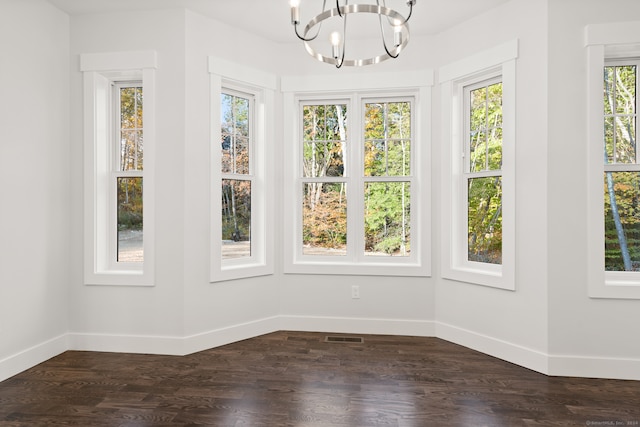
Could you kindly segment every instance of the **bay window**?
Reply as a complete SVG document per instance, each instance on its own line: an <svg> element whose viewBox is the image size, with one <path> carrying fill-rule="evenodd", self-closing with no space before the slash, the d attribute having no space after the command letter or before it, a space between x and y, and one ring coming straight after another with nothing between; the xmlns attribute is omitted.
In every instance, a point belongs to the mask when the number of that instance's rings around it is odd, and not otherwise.
<svg viewBox="0 0 640 427"><path fill-rule="evenodd" d="M285 182L294 190L285 195L286 213L285 272L314 274L411 275L429 275L429 206L428 121L428 89L424 87L417 89L398 88L392 91L356 90L335 92L294 90L297 83L285 80L285 117L293 119L291 126L285 125L285 136L288 142L285 152L285 162L289 167L285 174Z"/></svg>

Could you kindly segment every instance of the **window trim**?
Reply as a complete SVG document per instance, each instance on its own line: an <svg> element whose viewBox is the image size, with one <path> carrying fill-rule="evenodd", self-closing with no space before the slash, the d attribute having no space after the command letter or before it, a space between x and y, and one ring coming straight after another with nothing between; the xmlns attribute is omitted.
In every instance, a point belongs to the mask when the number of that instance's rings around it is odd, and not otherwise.
<svg viewBox="0 0 640 427"><path fill-rule="evenodd" d="M273 158L275 90L277 81L274 75L215 57L209 57L211 105L210 195L210 283L274 274L273 252L274 234L272 225L274 217L274 199ZM220 104L224 90L248 95L253 97L254 120L252 124L254 135L251 142L252 146L250 153L250 174L252 178L251 198L252 202L251 223L251 256L240 258L223 260L221 250L222 233L221 228L221 182L224 177L230 175L221 173L221 152L215 142L220 140L221 127L220 118L221 109Z"/></svg>
<svg viewBox="0 0 640 427"><path fill-rule="evenodd" d="M155 72L157 66L157 55L155 51L119 52L99 54L81 54L80 59L80 70L83 74L84 84L84 240L84 281L86 285L154 286L155 210L155 182L154 178L155 156ZM113 82L141 80L145 99L143 118L145 144L144 151L145 160L143 203L143 231L144 263L118 263L111 259L115 242L110 241L114 237L113 229L116 207L110 182L115 140L113 136Z"/></svg>
<svg viewBox="0 0 640 427"><path fill-rule="evenodd" d="M516 62L518 55L518 40L516 39L442 67L439 82L441 91L443 156L442 185L442 211L441 265L443 278L511 291L516 291L515 274L515 167L516 116L515 112L516 96ZM468 261L467 250L467 226L466 179L462 156L465 151L465 88L498 77L503 84L503 119L502 212L503 216L502 265Z"/></svg>
<svg viewBox="0 0 640 427"><path fill-rule="evenodd" d="M311 78L283 77L281 86L284 98L284 140L288 143L284 155L286 165L298 165L285 171L285 188L295 188L297 191L285 191L285 238L284 242L285 260L284 273L291 274L390 275L427 277L431 275L431 211L430 167L418 167L418 165L430 165L430 102L433 74L430 69L419 72L397 73L390 75L386 73L357 76L347 76L338 82L326 76L319 76ZM353 245L347 257L302 256L301 236L302 220L300 215L301 197L299 190L302 179L300 172L301 159L299 142L299 127L300 101L325 101L336 102L348 99L349 111L357 111L358 116L364 116L364 103L369 99L380 99L391 100L413 97L413 134L412 161L415 166L412 171L413 180L412 191L412 253L410 257L373 257L355 253ZM340 180L346 182L350 193L357 197L359 189L353 187L356 182L364 183L368 179L360 168ZM362 221L352 220L356 217L351 213L348 225L350 229L357 230ZM349 135L360 135L359 125L351 123L347 131ZM352 152L351 161L358 161L358 155ZM352 143L347 150L358 150ZM391 81L391 89L387 83Z"/></svg>
<svg viewBox="0 0 640 427"><path fill-rule="evenodd" d="M588 295L592 298L627 299L640 299L640 272L606 272L604 266L604 201L602 193L602 181L605 170L602 154L604 127L603 113L604 103L602 96L604 67L607 62L622 59L640 57L640 21L589 25L585 27L585 44L587 63L587 109L586 113L587 131L587 156L588 168L587 219Z"/></svg>

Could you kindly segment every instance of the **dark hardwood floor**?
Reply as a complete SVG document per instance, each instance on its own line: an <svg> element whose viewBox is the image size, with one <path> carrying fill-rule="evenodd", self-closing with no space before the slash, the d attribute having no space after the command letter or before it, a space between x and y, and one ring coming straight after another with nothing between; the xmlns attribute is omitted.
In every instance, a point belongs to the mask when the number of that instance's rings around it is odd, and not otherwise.
<svg viewBox="0 0 640 427"><path fill-rule="evenodd" d="M278 332L183 357L69 351L0 383L0 426L38 426L61 425L90 426L181 426L196 425L219 426L504 426L640 426L640 381L627 381L549 377L436 338L377 336L364 335L364 344L324 342L325 333Z"/></svg>

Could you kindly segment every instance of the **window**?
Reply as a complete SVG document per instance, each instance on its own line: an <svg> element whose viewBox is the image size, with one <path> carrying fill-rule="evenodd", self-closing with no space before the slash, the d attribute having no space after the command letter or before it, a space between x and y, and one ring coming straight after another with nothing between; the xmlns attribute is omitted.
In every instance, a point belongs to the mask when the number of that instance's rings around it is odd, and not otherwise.
<svg viewBox="0 0 640 427"><path fill-rule="evenodd" d="M638 78L640 31L638 22L587 25L585 41L587 56L588 103L587 118L589 175L588 180L588 280L590 297L640 299L640 247L637 243L640 231L638 209L640 205L640 160L637 144Z"/></svg>
<svg viewBox="0 0 640 427"><path fill-rule="evenodd" d="M312 103L302 104L302 137L301 146L302 178L301 183L302 203L302 251L304 255L315 256L345 256L347 252L347 185L345 171L345 162L348 158L347 129L347 104L341 103Z"/></svg>
<svg viewBox="0 0 640 427"><path fill-rule="evenodd" d="M153 285L154 239L154 181L153 176L155 123L154 88L156 54L152 51L100 54L81 55L81 69L84 73L85 127L85 240L85 283L101 285Z"/></svg>
<svg viewBox="0 0 640 427"><path fill-rule="evenodd" d="M467 191L463 193L465 197L464 204L467 208L464 214L464 221L468 230L467 243L467 261L491 264L502 264L502 144L502 82L495 79L491 81L465 87L465 108L466 140L463 159L465 163L463 177Z"/></svg>
<svg viewBox="0 0 640 427"><path fill-rule="evenodd" d="M640 165L637 144L636 114L638 101L636 94L638 79L637 67L640 61L625 60L610 62L604 67L604 89L603 94L604 112L604 226L604 239L605 243L604 266L606 271L640 271Z"/></svg>
<svg viewBox="0 0 640 427"><path fill-rule="evenodd" d="M375 256L384 255L407 257L411 255L411 199L413 183L413 164L411 156L413 104L411 99L400 101L365 101L364 136L364 222L365 236L364 247L365 255Z"/></svg>
<svg viewBox="0 0 640 427"><path fill-rule="evenodd" d="M143 90L141 82L132 82L122 83L113 83L114 104L115 108L113 116L116 128L113 136L112 147L114 151L114 162L112 162L111 184L115 190L116 207L116 222L108 227L118 234L109 240L117 243L114 256L109 257L119 263L129 263L134 268L138 268L144 260L143 235L143 160L144 156L143 131Z"/></svg>
<svg viewBox="0 0 640 427"><path fill-rule="evenodd" d="M212 93L211 102L212 117L211 158L211 270L210 282L214 282L269 274L273 274L273 227L268 225L273 221L273 172L270 168L273 163L273 120L275 76L217 58L209 57Z"/></svg>
<svg viewBox="0 0 640 427"><path fill-rule="evenodd" d="M221 149L222 201L221 221L222 245L221 255L223 260L249 257L251 253L251 190L253 178L251 157L253 132L252 127L254 117L253 106L253 96L244 94L240 94L224 89L221 98Z"/></svg>
<svg viewBox="0 0 640 427"><path fill-rule="evenodd" d="M352 143L348 138L348 102L316 103L301 102L302 122L301 160L302 208L302 255L311 257L336 256L357 258L378 256L409 257L411 252L411 191L413 179L411 172L412 120L413 100L365 99L361 100L363 121L356 120L355 126L363 131ZM358 216L349 222L349 215Z"/></svg>
<svg viewBox="0 0 640 427"><path fill-rule="evenodd" d="M320 77L299 81L295 78L283 78L283 88L285 95L285 164L293 166L285 172L285 185L294 191L285 191L285 223L285 273L429 276L429 245L430 229L428 135L430 71L420 75L399 76L391 82L387 79L376 80L376 75L366 77L372 81L349 81L349 87L335 93L335 83ZM391 88L376 91L370 89L391 84ZM312 90L307 86L313 79Z"/></svg>
<svg viewBox="0 0 640 427"><path fill-rule="evenodd" d="M443 223L442 253L443 277L454 280L509 290L515 290L515 62L518 50L517 41L513 41L444 67L440 71L441 81L444 140L450 142L444 146L442 219Z"/></svg>

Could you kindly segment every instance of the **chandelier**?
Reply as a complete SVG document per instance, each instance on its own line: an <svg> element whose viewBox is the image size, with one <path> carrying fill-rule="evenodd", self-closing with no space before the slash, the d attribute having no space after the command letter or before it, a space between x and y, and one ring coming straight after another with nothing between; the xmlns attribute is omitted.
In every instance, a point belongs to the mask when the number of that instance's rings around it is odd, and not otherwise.
<svg viewBox="0 0 640 427"><path fill-rule="evenodd" d="M345 0L345 4L340 6L340 0L336 0L335 7L327 9L326 4L328 0L323 0L322 12L311 18L300 34L299 32L300 18L300 0L290 0L291 10L291 22L294 27L296 36L303 41L306 51L313 57L322 62L335 65L338 69L344 66L352 66L356 67L380 63L390 58L397 58L402 50L407 46L409 39L409 28L408 23L417 0L405 0L409 10L406 18L398 12L390 8L386 7L385 0L375 0L375 4L349 4L349 0ZM355 16L357 14L375 14L378 18L383 50L379 55L362 58L350 58L347 54L347 19L349 15ZM332 18L341 19L342 29L330 33L329 40L331 47L331 54L327 52L321 53L310 44L320 35L323 22ZM385 35L385 27L387 32L389 36Z"/></svg>

